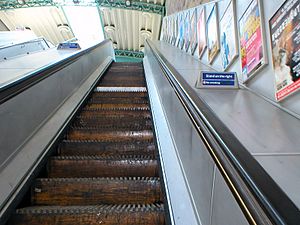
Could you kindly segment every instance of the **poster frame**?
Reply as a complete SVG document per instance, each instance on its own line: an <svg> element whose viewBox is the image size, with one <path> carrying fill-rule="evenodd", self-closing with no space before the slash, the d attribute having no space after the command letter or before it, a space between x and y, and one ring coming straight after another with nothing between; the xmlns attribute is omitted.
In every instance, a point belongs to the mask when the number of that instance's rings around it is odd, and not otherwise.
<svg viewBox="0 0 300 225"><path fill-rule="evenodd" d="M202 22L203 23L202 25L205 31L204 33L205 37L204 40L205 38L205 43L202 51L200 52L199 53L199 49L198 50L199 55L199 59L201 59L203 56L207 48L207 38L206 21L206 9L205 5L203 5L197 14L199 13L199 18L197 17L198 21L197 19L197 37L198 35L198 24L200 17L203 11L203 16L204 18ZM199 41L199 37L196 38L198 38L197 42L198 40L198 48L199 48L199 43L200 45Z"/></svg>
<svg viewBox="0 0 300 225"><path fill-rule="evenodd" d="M290 92L288 94L281 98L277 98L277 95L278 91L276 89L275 69L274 62L273 52L272 41L271 25L271 21L276 15L285 5L289 0L285 0L273 14L270 18L268 22L269 28L270 47L271 49L272 67L274 74L274 83L275 91L274 95L276 102L280 102L293 95L300 91L300 87L297 88L297 89ZM298 82L300 81L300 77L298 80L299 80ZM289 85L285 87L287 88Z"/></svg>
<svg viewBox="0 0 300 225"><path fill-rule="evenodd" d="M190 46L190 20L191 16L190 15L190 11L188 10L186 10L185 15L184 25L185 29L183 30L185 31L184 34L184 40L183 51L188 53Z"/></svg>
<svg viewBox="0 0 300 225"><path fill-rule="evenodd" d="M189 53L193 56L196 50L198 45L197 28L197 9L195 8L193 8L189 10L191 10L190 17L191 22L190 35L190 42ZM194 17L194 24L192 24L192 20ZM191 41L194 39L194 42ZM192 31L193 29L194 33Z"/></svg>
<svg viewBox="0 0 300 225"><path fill-rule="evenodd" d="M174 29L173 40L173 46L177 45L176 44L177 35L178 31L178 24L177 26L178 22L178 19L176 13L174 16L173 14L173 18L174 22L173 20L174 24L173 29Z"/></svg>
<svg viewBox="0 0 300 225"><path fill-rule="evenodd" d="M222 20L225 16L228 9L229 11L229 9L232 3L233 17L233 23L234 35L234 39L233 37L234 43L235 51L233 56L231 60L226 67L223 66L223 62L222 64L223 68L223 71L227 71L232 65L238 57L239 55L239 50L237 29L238 29L237 24L237 19L236 4L236 0L230 0L219 22L221 26L221 22ZM220 48L221 56L224 54L222 50L221 44L220 43ZM220 28L220 39L222 35L222 28Z"/></svg>
<svg viewBox="0 0 300 225"><path fill-rule="evenodd" d="M179 13L180 15L180 27L179 32L180 34L180 29L182 29L183 35L182 33L182 37L183 38L179 39L178 48L182 50L184 46L185 41L184 38L185 26L184 22L185 18L185 13L184 11Z"/></svg>
<svg viewBox="0 0 300 225"><path fill-rule="evenodd" d="M218 10L218 6L215 2L210 12L208 18L207 16L206 25L207 42L208 58L209 64L212 64L216 58L218 54L220 51L220 36L219 27ZM209 49L208 44L209 40L208 35L208 23L209 21L212 17L214 13L215 11L216 20L216 24L215 24L217 32L216 31L217 39L217 49L215 53L211 58L210 60L209 55Z"/></svg>
<svg viewBox="0 0 300 225"><path fill-rule="evenodd" d="M239 29L240 29L240 23L241 20L245 15L254 1L257 1L258 9L259 7L260 17L260 28L262 36L262 41L263 59L262 57L263 62L262 64L255 68L249 73L246 75L247 77L248 78L244 79L244 75L242 72L242 83L246 84L246 83L258 74L258 72L259 72L268 65L268 58L266 46L266 35L265 30L266 32L264 21L264 14L262 0L251 0L251 1L242 15L238 21L238 25ZM242 67L242 60L241 55L242 57L241 51L241 47L240 42L239 44L240 64ZM241 41L240 32L240 30L239 31L239 42Z"/></svg>

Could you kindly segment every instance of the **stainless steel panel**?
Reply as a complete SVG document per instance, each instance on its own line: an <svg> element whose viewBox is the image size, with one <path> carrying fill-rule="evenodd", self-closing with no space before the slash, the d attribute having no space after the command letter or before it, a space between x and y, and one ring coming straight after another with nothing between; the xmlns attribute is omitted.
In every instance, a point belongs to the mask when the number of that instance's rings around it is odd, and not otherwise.
<svg viewBox="0 0 300 225"><path fill-rule="evenodd" d="M198 216L193 207L193 203L189 195L189 190L185 182L182 169L177 157L177 151L174 145L172 137L169 131L168 125L162 106L156 85L154 79L154 74L150 66L149 60L152 62L152 69L154 64L147 56L144 60L144 66L146 75L148 90L152 112L158 148L159 150L161 165L165 182L165 188L167 195L171 220L171 224L182 225L196 225L200 224Z"/></svg>
<svg viewBox="0 0 300 225"><path fill-rule="evenodd" d="M300 151L300 140L298 137L298 133L300 125L300 120L279 108L257 95L245 89L235 90L207 90L203 89L199 90L194 88L199 97L205 101L212 110L231 131L253 156L281 154L282 155L299 155ZM171 64L176 67L182 76L193 88L195 83L197 75L199 71L195 65L197 62L201 69L201 63L195 59L189 69L184 69L189 67L189 63L193 57L181 53L181 60L175 65L176 54L181 51L161 42L156 42L155 45L164 55ZM296 197L292 188L288 188L285 186L293 187L297 187L297 181L299 178L296 173L291 173L287 170L282 170L281 174L271 173L271 170L266 169L281 188L288 192L288 196L292 197L294 202L298 202L298 197ZM284 172L285 176L290 178L288 183L280 182L280 178ZM295 164L291 160L291 165ZM202 68L207 70L207 67Z"/></svg>
<svg viewBox="0 0 300 225"><path fill-rule="evenodd" d="M212 210L211 225L247 225L249 224L243 214L243 213L238 205L223 178L217 168L216 170L213 194L213 203Z"/></svg>
<svg viewBox="0 0 300 225"><path fill-rule="evenodd" d="M264 156L255 156L256 159L281 187L283 191L287 194L297 207L300 209L300 172L299 174L300 168L300 155L268 155Z"/></svg>
<svg viewBox="0 0 300 225"><path fill-rule="evenodd" d="M186 112L180 102L177 96L165 77L163 76L162 72L155 68L159 68L156 61L151 61L151 67L153 71L156 71L155 75L155 81L163 107L164 112L168 121L168 125L176 148L179 162L182 168L187 185L190 191L190 196L194 204L201 221L201 224L209 224L210 218L211 198L212 194L213 176L214 163L211 159L197 132L194 128Z"/></svg>
<svg viewBox="0 0 300 225"><path fill-rule="evenodd" d="M27 172L34 164L38 160L48 144L66 119L72 112L87 91L105 67L104 66L113 58L112 51L112 44L108 44L80 58L76 62L57 72L9 100L0 106L0 129L1 133L0 138L0 162L1 166L0 173L0 204L2 204L12 191L16 188Z"/></svg>

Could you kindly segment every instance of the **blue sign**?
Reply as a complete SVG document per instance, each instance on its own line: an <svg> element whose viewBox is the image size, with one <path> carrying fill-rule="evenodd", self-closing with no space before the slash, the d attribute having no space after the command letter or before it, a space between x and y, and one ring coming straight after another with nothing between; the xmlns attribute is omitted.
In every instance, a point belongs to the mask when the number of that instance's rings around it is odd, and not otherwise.
<svg viewBox="0 0 300 225"><path fill-rule="evenodd" d="M77 43L71 42L67 42L65 43L61 43L59 44L57 49L81 49L80 45Z"/></svg>
<svg viewBox="0 0 300 225"><path fill-rule="evenodd" d="M235 86L236 80L236 74L234 73L228 73L210 72L202 72L202 83L203 85L207 85L226 86Z"/></svg>
<svg viewBox="0 0 300 225"><path fill-rule="evenodd" d="M228 88L226 89L238 88L238 81L237 76L235 72L216 72L206 71L202 71L200 74L199 78L196 85L197 88Z"/></svg>

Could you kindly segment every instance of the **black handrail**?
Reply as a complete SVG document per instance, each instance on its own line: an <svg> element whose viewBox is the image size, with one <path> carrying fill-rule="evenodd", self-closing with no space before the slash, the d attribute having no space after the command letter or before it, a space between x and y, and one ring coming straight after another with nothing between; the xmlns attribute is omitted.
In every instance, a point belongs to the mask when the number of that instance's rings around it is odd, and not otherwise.
<svg viewBox="0 0 300 225"><path fill-rule="evenodd" d="M46 66L29 73L24 75L23 77L8 84L0 88L0 104L1 104L24 91L34 85L38 83L65 67L73 63L80 57L104 45L111 41L107 39L102 42L95 45L84 50L78 52L64 59L57 62L52 63Z"/></svg>
<svg viewBox="0 0 300 225"><path fill-rule="evenodd" d="M300 213L297 207L266 172L263 168L253 157L249 152L215 114L210 108L196 93L193 89L182 77L157 48L151 42L147 41L150 48L161 67L174 90L187 112L205 143L210 154L215 162L250 224L257 224L262 225L273 224L284 225L282 224L299 225L300 221Z"/></svg>

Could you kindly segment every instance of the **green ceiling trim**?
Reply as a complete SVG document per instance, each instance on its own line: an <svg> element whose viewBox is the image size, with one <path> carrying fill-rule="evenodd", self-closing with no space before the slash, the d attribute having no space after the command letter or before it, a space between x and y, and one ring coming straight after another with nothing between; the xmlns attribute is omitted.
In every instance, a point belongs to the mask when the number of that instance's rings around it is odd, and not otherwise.
<svg viewBox="0 0 300 225"><path fill-rule="evenodd" d="M55 0L31 0L27 1L23 0L0 0L0 10L4 10L22 8L36 7L47 6L66 6L70 5L87 6L94 6L112 8L116 8L132 10L138 10L138 11L154 13L159 14L163 16L165 15L165 6L151 3L137 1L127 0Z"/></svg>
<svg viewBox="0 0 300 225"><path fill-rule="evenodd" d="M102 7L115 8L119 8L133 10L138 10L138 11L154 13L159 14L163 16L165 15L165 6L156 4L138 1L126 0L95 0L101 8ZM130 3L127 6L126 2Z"/></svg>
<svg viewBox="0 0 300 225"><path fill-rule="evenodd" d="M46 6L56 6L56 4L51 0L32 0L28 1L16 0L2 0L4 1L0 1L0 10L5 10L23 8L37 7Z"/></svg>
<svg viewBox="0 0 300 225"><path fill-rule="evenodd" d="M115 52L116 57L121 57L136 58L140 59L144 58L144 53L140 51L137 51L123 50L116 49L114 50Z"/></svg>

